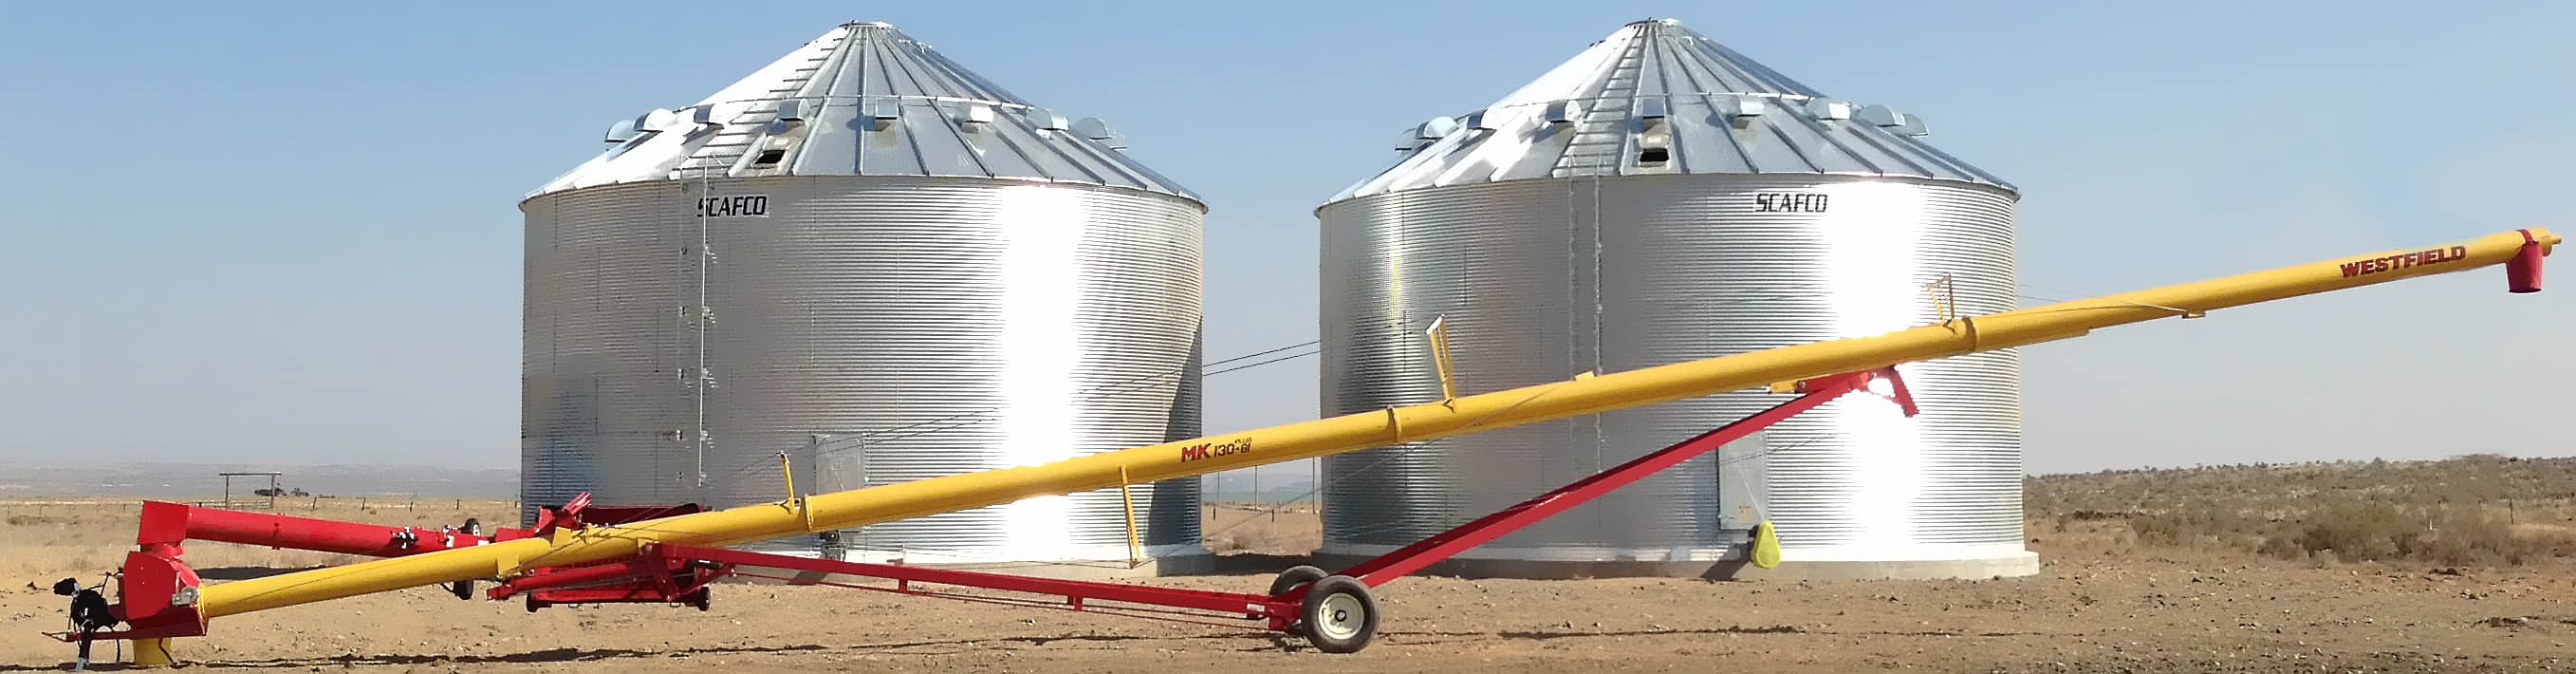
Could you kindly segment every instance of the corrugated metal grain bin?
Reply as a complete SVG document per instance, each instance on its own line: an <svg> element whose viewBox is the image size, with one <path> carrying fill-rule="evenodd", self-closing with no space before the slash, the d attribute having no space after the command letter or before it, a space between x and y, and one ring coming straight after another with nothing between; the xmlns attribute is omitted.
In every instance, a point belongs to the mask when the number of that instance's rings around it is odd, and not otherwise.
<svg viewBox="0 0 2576 674"><path fill-rule="evenodd" d="M1199 434L1202 202L1125 155L1118 135L1096 119L1072 120L1018 98L884 23L841 25L701 103L612 125L607 152L540 189L523 203L527 236L523 448L525 501L556 504L586 489L602 503L699 502L718 507L784 499L780 452L809 493L1028 464ZM783 544L798 551L950 563L1128 558L1127 518L1114 489L896 522ZM1197 549L1197 484L1194 479L1135 487L1143 535L1152 554Z"/></svg>
<svg viewBox="0 0 2576 674"><path fill-rule="evenodd" d="M1923 143L1924 124L1909 114L1829 98L1666 19L1629 24L1519 91L1467 116L1434 118L1400 136L1401 161L1321 206L1322 413L1341 414L1437 399L1440 391L1421 331L1444 316L1461 391L1483 391L1843 336L1866 335L1936 320L1935 294L1963 314L2015 307L2011 186ZM1906 420L1881 398L1853 396L1464 555L1504 574L1588 573L1608 562L1649 573L1697 573L1736 557L1752 523L1772 520L1793 563L1859 563L1857 575L1977 576L2035 573L2037 560L2021 546L2018 357L2000 352L1902 367L1926 414ZM1765 408L1784 395L1744 392L1323 459L1326 553L1374 554Z"/></svg>

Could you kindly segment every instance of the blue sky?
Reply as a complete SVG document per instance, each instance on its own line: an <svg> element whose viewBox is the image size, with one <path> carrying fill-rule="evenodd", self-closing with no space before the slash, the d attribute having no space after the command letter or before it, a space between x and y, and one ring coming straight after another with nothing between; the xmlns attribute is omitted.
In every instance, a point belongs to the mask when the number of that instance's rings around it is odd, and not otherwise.
<svg viewBox="0 0 2576 674"><path fill-rule="evenodd" d="M887 20L1032 101L1118 124L1142 159L1208 198L1209 355L1219 358L1309 340L1314 333L1314 205L1394 159L1385 139L1422 117L1473 110L1633 19L1667 15L1828 93L1923 115L1940 147L2021 185L2020 272L2032 295L2069 297L2534 225L2576 230L2560 176L2575 150L2576 5L2552 3L1498 3L941 3L730 6L663 2L515 6L0 2L0 96L20 122L0 172L11 294L0 363L0 459L515 464L522 194L593 154L609 121L696 100L844 20ZM2029 467L2038 471L2300 459L2572 453L2550 423L2567 413L2576 304L2565 292L2508 297L2491 270L2129 328L2025 351ZM1314 416L1312 359L1217 377L1208 387L1211 431Z"/></svg>

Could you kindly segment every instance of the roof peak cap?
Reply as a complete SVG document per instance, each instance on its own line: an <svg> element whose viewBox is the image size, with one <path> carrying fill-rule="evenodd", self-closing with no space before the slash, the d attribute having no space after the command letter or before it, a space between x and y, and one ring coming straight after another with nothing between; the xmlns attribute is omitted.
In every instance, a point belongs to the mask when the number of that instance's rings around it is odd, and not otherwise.
<svg viewBox="0 0 2576 674"><path fill-rule="evenodd" d="M1093 185L1154 192L1197 201L1193 194L1121 152L1127 143L1097 118L1073 119L1020 97L883 21L850 21L838 25L760 69L689 106L651 111L614 122L605 133L606 151L537 190L534 195L598 185L710 177L839 176L956 177Z"/></svg>
<svg viewBox="0 0 2576 674"><path fill-rule="evenodd" d="M1531 179L1667 174L1790 174L1898 177L1960 181L2010 189L2010 185L1923 142L1930 129L1920 117L1879 105L1863 105L1833 98L1665 17L1627 23L1551 70L1481 109L1407 127L1396 148L1406 155L1393 166L1337 195L1333 200L1426 187Z"/></svg>

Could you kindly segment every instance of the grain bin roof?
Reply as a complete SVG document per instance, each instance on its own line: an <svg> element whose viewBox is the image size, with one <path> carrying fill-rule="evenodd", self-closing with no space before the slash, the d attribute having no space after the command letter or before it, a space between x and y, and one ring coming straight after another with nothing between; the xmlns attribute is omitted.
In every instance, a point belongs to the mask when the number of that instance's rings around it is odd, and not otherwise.
<svg viewBox="0 0 2576 674"><path fill-rule="evenodd" d="M540 188L530 196L595 185L705 177L810 176L947 176L1087 184L1129 188L1196 199L1190 192L1125 155L1123 139L1098 119L1073 120L1022 99L887 24L854 22L836 27L776 61L689 107L654 111L610 125L607 151Z"/></svg>
<svg viewBox="0 0 2576 674"><path fill-rule="evenodd" d="M1879 105L1862 105L1831 98L1695 32L1670 18L1629 23L1544 75L1481 110L1456 117L1438 117L1403 130L1396 145L1405 156L1391 168L1342 192L1332 200L1424 187L1558 177L1675 174L1821 174L1910 177L1964 181L2011 189L2009 184L1923 142L1928 129L1920 118Z"/></svg>

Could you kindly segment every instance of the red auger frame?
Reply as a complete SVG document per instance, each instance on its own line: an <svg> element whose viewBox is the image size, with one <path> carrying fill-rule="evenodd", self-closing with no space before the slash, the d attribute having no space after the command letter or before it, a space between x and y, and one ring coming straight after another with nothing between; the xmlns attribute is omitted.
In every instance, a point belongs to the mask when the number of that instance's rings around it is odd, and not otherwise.
<svg viewBox="0 0 2576 674"><path fill-rule="evenodd" d="M475 526L429 530L210 508L160 501L143 502L134 552L129 552L118 573L119 595L110 615L129 626L125 631L89 633L90 639L147 639L206 634L206 618L197 610L194 596L202 581L181 559L184 541L202 540L381 557L388 557L483 544L494 540L478 533ZM82 632L47 633L66 642L82 641Z"/></svg>
<svg viewBox="0 0 2576 674"><path fill-rule="evenodd" d="M1893 367L1804 380L1791 387L1797 398L1333 574L1311 566L1292 567L1275 578L1267 593L1253 594L1064 579L902 565L851 562L681 545L655 545L637 558L599 566L545 571L506 582L489 593L495 599L530 590L530 611L545 604L584 601L641 601L705 605L705 584L724 575L1019 606L1149 617L1154 619L1231 626L1221 619L1250 620L1262 629L1303 634L1321 650L1347 653L1364 647L1377 627L1378 609L1367 591L1694 458L1881 379L1889 383L1887 396L1909 417L1919 412L1909 392ZM1045 599L982 595L923 588L920 583L1061 597ZM627 582L580 594L561 588L604 577ZM891 587L832 581L831 574L893 580ZM1309 600L1310 588L1330 587L1343 603ZM649 576L651 592L632 580ZM778 575L754 569L774 569L799 573ZM1142 606L1095 606L1094 601Z"/></svg>
<svg viewBox="0 0 2576 674"><path fill-rule="evenodd" d="M206 635L206 621L193 599L202 579L182 559L184 541L210 541L378 557L395 557L550 534L554 529L617 524L703 511L696 503L671 506L588 506L586 493L563 508L541 507L533 528L499 528L487 537L473 519L458 527L434 529L389 526L204 507L161 501L144 501L134 550L116 574L120 587L109 615L129 626L123 631L89 633L86 639L148 639ZM647 600L606 598L599 585L586 585L558 597L542 592L530 596L531 604ZM665 575L629 575L591 580L626 583L625 596L664 589L670 579ZM694 598L654 602L706 604L702 581ZM68 643L85 638L79 631L45 633ZM451 588L461 598L471 598L470 584L460 582ZM542 577L562 570L540 568L533 577ZM685 589L667 596L687 596Z"/></svg>
<svg viewBox="0 0 2576 674"><path fill-rule="evenodd" d="M1889 382L1889 397L1910 417L1918 409L1893 367L1799 381L1794 399L1333 574L1311 566L1294 567L1277 576L1266 594L1237 593L910 566L839 561L683 545L655 545L636 557L594 564L533 569L486 591L491 600L522 595L530 612L552 605L591 603L662 603L709 608L708 584L732 576L973 601L1224 625L1219 619L1248 620L1267 630L1300 633L1326 652L1352 652L1364 647L1377 628L1378 610L1369 590L1652 475L1854 391L1863 391L1875 379ZM562 508L541 508L533 527L499 529L487 537L468 526L435 530L374 525L146 501L137 543L121 572L121 604L111 611L129 630L88 634L89 639L149 639L206 634L206 623L193 602L199 579L179 558L185 540L205 540L386 557L549 535L555 530L627 523L702 511L700 506L593 506L585 493ZM979 595L918 587L917 583L1062 597L1056 600ZM893 580L892 587L830 581L831 574ZM470 580L450 586L457 597L471 598ZM84 639L79 631L48 634L69 642ZM752 569L799 571L786 576ZM1327 588L1326 596L1309 597L1314 588ZM1095 600L1132 606L1093 606Z"/></svg>
<svg viewBox="0 0 2576 674"><path fill-rule="evenodd" d="M529 613L552 605L604 603L657 603L687 605L706 611L710 605L706 585L723 576L710 564L637 558L606 563L533 569L524 575L506 580L486 593L490 599L502 599L522 593ZM698 504L655 506L589 505L589 494L583 492L564 508L541 508L534 526L527 529L503 529L495 539L499 541L550 534L554 529L580 529L591 525L610 526L704 511ZM452 589L460 599L471 598L470 586L459 584Z"/></svg>
<svg viewBox="0 0 2576 674"><path fill-rule="evenodd" d="M506 599L514 594L523 596L528 613L553 605L599 603L659 603L688 605L705 612L710 607L708 585L730 573L730 567L704 560L659 557L638 557L620 561L586 566L540 569L527 575L505 581L486 592L492 600Z"/></svg>

